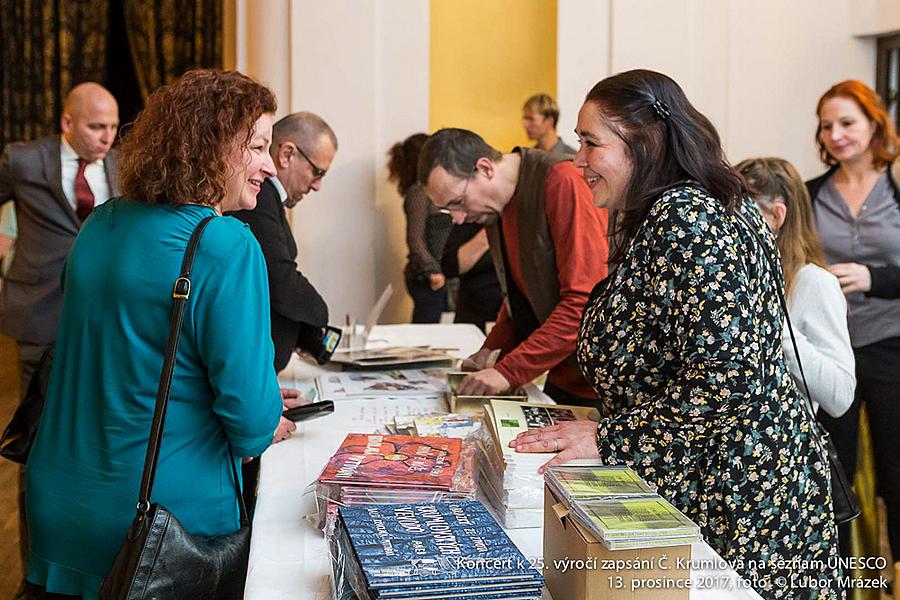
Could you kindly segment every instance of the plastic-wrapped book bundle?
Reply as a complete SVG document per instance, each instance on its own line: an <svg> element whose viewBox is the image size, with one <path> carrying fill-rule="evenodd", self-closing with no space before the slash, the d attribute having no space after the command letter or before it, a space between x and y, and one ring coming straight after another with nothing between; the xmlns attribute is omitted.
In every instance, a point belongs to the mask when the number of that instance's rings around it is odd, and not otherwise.
<svg viewBox="0 0 900 600"><path fill-rule="evenodd" d="M479 501L378 505L341 508L331 545L334 588L334 597L339 600L412 599L420 600L476 597L482 599L539 600L544 578L522 554Z"/></svg>
<svg viewBox="0 0 900 600"><path fill-rule="evenodd" d="M476 496L474 475L475 451L471 445L464 445L460 438L452 438L350 433L329 461L318 480L316 491L319 510L315 520L330 535L337 507L402 502L431 502L472 499Z"/></svg>
<svg viewBox="0 0 900 600"><path fill-rule="evenodd" d="M536 472L540 466L552 458L556 453L518 453L508 445L519 433L565 421L580 420L599 420L599 412L594 408L575 406L538 404L492 399L484 409L484 426L478 440L480 450L478 459L479 487L483 498L503 526L509 529L539 527L543 524L543 477Z"/></svg>
<svg viewBox="0 0 900 600"><path fill-rule="evenodd" d="M548 469L545 476L547 486L566 506L575 518L611 550L632 549L689 544L701 540L699 527L662 497L656 494L656 490L638 477L636 473L626 466L606 466L598 464L557 465Z"/></svg>

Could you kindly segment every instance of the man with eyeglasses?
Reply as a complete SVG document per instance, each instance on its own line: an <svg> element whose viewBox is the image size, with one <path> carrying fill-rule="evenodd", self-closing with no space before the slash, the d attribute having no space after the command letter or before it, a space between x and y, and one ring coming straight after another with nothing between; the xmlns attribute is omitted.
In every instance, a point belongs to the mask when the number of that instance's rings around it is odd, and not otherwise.
<svg viewBox="0 0 900 600"><path fill-rule="evenodd" d="M504 296L497 322L479 351L465 360L462 368L475 371L460 383L459 394L492 395L520 386L549 371L544 391L561 404L594 404L597 396L579 370L574 355L578 329L584 307L594 286L607 275L607 212L592 205L592 192L568 156L519 147L503 155L474 133L463 129L442 129L431 136L421 151L417 177L436 206L451 214L454 223L474 222L486 225L491 253ZM489 362L499 349L501 360L492 366Z"/></svg>
<svg viewBox="0 0 900 600"><path fill-rule="evenodd" d="M308 112L297 112L283 118L274 125L270 150L277 176L266 179L257 196L256 209L233 212L233 216L248 224L263 251L267 266L270 292L272 337L275 349L275 370L280 371L286 367L301 335L308 333L310 328L320 331L328 323L328 309L324 300L309 280L296 267L297 247L285 210L294 207L310 191L319 191L339 145L331 127L318 115Z"/></svg>
<svg viewBox="0 0 900 600"><path fill-rule="evenodd" d="M293 351L302 349L303 340L321 339L321 332L328 322L328 306L312 284L296 267L297 246L285 212L300 202L307 193L320 190L323 179L331 165L338 147L337 139L331 127L318 115L308 112L298 112L284 117L274 124L270 151L277 175L264 181L257 196L257 206L252 210L237 211L229 214L248 224L261 247L267 266L270 297L271 330L275 352L274 366L277 373L287 366ZM260 461L254 460L244 464L242 468L245 503L249 511L253 512ZM272 440L278 442L288 438L297 426L283 416ZM286 408L292 408L306 402L295 390L281 389Z"/></svg>

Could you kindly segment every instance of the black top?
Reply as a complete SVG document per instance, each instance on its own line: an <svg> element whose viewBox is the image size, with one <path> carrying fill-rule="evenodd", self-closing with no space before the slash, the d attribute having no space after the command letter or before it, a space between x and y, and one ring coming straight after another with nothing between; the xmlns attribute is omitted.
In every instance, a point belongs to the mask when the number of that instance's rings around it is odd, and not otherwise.
<svg viewBox="0 0 900 600"><path fill-rule="evenodd" d="M451 229L445 245L440 267L448 279L458 277L460 282L456 306L456 323L472 323L484 330L485 321L495 321L502 301L502 293L489 251L486 251L470 270L463 274L459 274L458 251L461 246L470 240L482 230L483 226L476 223L467 223L460 225L454 225Z"/></svg>
<svg viewBox="0 0 900 600"><path fill-rule="evenodd" d="M450 216L441 212L425 193L421 185L417 183L407 190L403 206L407 221L406 236L409 252L408 256L407 275L415 281L425 281L430 274L441 273L440 259L442 255L445 242L452 226L452 220Z"/></svg>
<svg viewBox="0 0 900 600"><path fill-rule="evenodd" d="M257 196L257 207L253 210L236 211L230 215L248 224L258 241L265 257L269 283L272 337L275 349L275 368L278 372L286 366L295 347L302 329L307 328L322 329L328 322L328 308L324 300L309 280L296 268L297 247L279 194L274 185L267 178Z"/></svg>

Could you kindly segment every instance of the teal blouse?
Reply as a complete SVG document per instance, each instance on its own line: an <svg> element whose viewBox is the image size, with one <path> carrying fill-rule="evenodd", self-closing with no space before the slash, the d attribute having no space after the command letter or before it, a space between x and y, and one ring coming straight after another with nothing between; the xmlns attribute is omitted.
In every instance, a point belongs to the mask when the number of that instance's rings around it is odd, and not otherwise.
<svg viewBox="0 0 900 600"><path fill-rule="evenodd" d="M64 278L64 301L51 378L42 421L26 470L26 503L31 546L28 579L52 592L96 598L102 579L109 570L134 514L172 308L171 293L190 234L204 217L215 214L211 208L194 205L162 207L119 197L96 208L84 225L69 255ZM170 509L190 533L208 535L230 533L238 528L238 512L228 444L236 457L259 456L269 444L282 410L270 335L268 282L262 250L246 225L230 217L216 217L205 229L195 258L191 292L182 329L152 500Z"/></svg>

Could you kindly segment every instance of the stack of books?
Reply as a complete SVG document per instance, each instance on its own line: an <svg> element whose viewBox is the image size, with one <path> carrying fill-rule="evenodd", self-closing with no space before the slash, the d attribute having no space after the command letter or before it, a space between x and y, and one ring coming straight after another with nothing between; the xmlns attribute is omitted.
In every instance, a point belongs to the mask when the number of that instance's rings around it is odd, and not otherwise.
<svg viewBox="0 0 900 600"><path fill-rule="evenodd" d="M365 600L392 598L414 600L469 598L522 600L539 600L544 577L518 549L479 501L399 504L341 508L331 545L335 588L333 597L343 600L358 598Z"/></svg>
<svg viewBox="0 0 900 600"><path fill-rule="evenodd" d="M556 498L568 507L570 515L588 530L610 550L620 550L679 545L702 541L699 527L661 496L632 470L624 466L605 466L595 463L553 466L547 469L545 476L547 486Z"/></svg>
<svg viewBox="0 0 900 600"><path fill-rule="evenodd" d="M595 408L586 407L515 402L494 399L484 408L484 433L479 440L480 450L478 458L479 485L482 495L503 526L509 528L541 527L543 523L543 478L537 471L539 467L551 459L556 453L518 453L508 445L519 433L565 421L582 420L599 420L599 413Z"/></svg>
<svg viewBox="0 0 900 600"><path fill-rule="evenodd" d="M338 349L331 358L332 362L359 369L375 369L431 363L451 363L455 361L455 357L447 353L446 349L438 349L427 346L393 346L382 348L358 349Z"/></svg>
<svg viewBox="0 0 900 600"><path fill-rule="evenodd" d="M338 451L334 454L318 479L319 497L340 505L377 504L381 503L471 499L475 497L474 460L463 460L461 439L413 436L351 433L346 437Z"/></svg>

